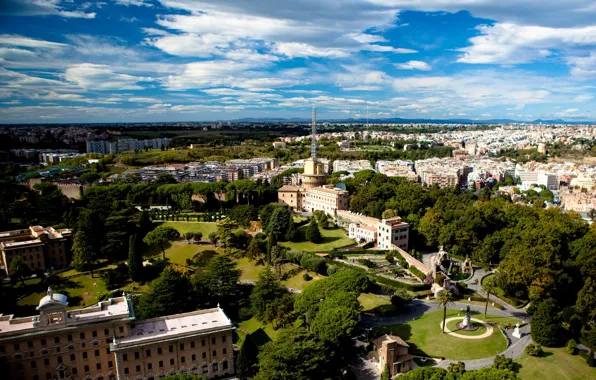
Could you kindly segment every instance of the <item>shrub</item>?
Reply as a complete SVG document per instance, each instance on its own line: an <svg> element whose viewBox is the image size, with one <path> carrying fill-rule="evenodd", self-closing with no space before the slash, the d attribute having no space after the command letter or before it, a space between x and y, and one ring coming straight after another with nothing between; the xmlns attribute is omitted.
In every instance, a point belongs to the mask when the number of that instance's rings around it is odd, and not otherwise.
<svg viewBox="0 0 596 380"><path fill-rule="evenodd" d="M493 364L494 369L513 371L515 366L515 365L512 359L511 358L507 358L503 355L496 355Z"/></svg>
<svg viewBox="0 0 596 380"><path fill-rule="evenodd" d="M375 246L375 242L374 241L370 241L372 242L369 242L363 245L363 248L366 249L373 248Z"/></svg>
<svg viewBox="0 0 596 380"><path fill-rule="evenodd" d="M303 279L306 281L310 281L312 278L308 273L304 273L303 275Z"/></svg>
<svg viewBox="0 0 596 380"><path fill-rule="evenodd" d="M393 263L394 262L394 258L392 254L390 253L388 253L385 257L385 258L389 263Z"/></svg>
<svg viewBox="0 0 596 380"><path fill-rule="evenodd" d="M240 308L238 312L238 316L241 321L243 321L251 319L254 315L252 308L248 307L242 307L244 308Z"/></svg>
<svg viewBox="0 0 596 380"><path fill-rule="evenodd" d="M572 339L568 341L566 347L567 352L572 355L576 355L578 353L577 350L577 343L575 342L576 341Z"/></svg>
<svg viewBox="0 0 596 380"><path fill-rule="evenodd" d="M525 351L527 354L531 356L538 357L542 356L543 352L543 351L542 347L538 344L528 344L530 345L526 346Z"/></svg>
<svg viewBox="0 0 596 380"><path fill-rule="evenodd" d="M411 273L418 277L419 278L424 281L426 279L426 275L418 269L415 267L410 267L409 269Z"/></svg>
<svg viewBox="0 0 596 380"><path fill-rule="evenodd" d="M375 268L376 266L376 264L370 260L368 259L358 259L358 262L362 265L367 267L368 268Z"/></svg>
<svg viewBox="0 0 596 380"><path fill-rule="evenodd" d="M593 350L590 350L586 359L587 364L591 367L596 367L596 361L594 358L594 354Z"/></svg>

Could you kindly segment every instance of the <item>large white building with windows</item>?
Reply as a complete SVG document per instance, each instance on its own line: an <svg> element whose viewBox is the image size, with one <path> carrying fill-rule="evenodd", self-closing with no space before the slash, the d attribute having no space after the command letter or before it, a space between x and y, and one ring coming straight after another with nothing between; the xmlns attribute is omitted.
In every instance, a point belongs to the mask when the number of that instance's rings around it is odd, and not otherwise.
<svg viewBox="0 0 596 380"><path fill-rule="evenodd" d="M379 219L344 210L340 210L336 212L336 219L340 225L347 226L349 237L359 242L363 239L366 243L376 241L378 249L390 250L398 247L406 251L408 250L409 238L409 224L402 221L400 217L395 217L387 219Z"/></svg>

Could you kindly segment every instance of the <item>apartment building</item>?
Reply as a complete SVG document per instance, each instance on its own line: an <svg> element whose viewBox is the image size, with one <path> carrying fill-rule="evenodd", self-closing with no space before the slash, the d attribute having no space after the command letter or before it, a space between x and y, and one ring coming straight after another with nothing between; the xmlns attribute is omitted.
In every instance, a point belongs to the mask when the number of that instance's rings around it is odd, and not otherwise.
<svg viewBox="0 0 596 380"><path fill-rule="evenodd" d="M324 186L312 188L306 192L306 208L310 213L318 210L323 211L328 214L334 216L337 210L347 210L349 207L349 194L347 190L340 189L336 188L332 185L326 185Z"/></svg>
<svg viewBox="0 0 596 380"><path fill-rule="evenodd" d="M67 297L48 289L48 295L41 300L37 308L39 315L15 319L12 315L0 316L0 361L6 378L21 380L41 380L84 379L107 380L134 379L154 380L171 374L195 374L210 378L227 376L234 373L232 342L233 325L220 307L136 322L131 301L126 297L112 298L85 309L67 310L68 302Z"/></svg>
<svg viewBox="0 0 596 380"><path fill-rule="evenodd" d="M402 222L401 217L392 217L394 218L384 219L378 222L377 229L377 244L380 249L391 249L394 245L404 250L408 251L409 233L409 224Z"/></svg>
<svg viewBox="0 0 596 380"><path fill-rule="evenodd" d="M113 154L125 151L129 151L137 149L146 149L144 148L155 149L168 148L172 140L168 138L157 138L155 139L140 140L134 139L123 139L116 141L98 140L86 142L87 148L87 153Z"/></svg>
<svg viewBox="0 0 596 380"><path fill-rule="evenodd" d="M335 217L340 225L347 226L349 237L359 242L363 238L366 242L377 241L377 248L390 250L399 248L405 251L408 251L409 237L409 224L402 221L400 217L395 217L387 219L379 219L363 215L346 210L338 210Z"/></svg>
<svg viewBox="0 0 596 380"><path fill-rule="evenodd" d="M38 269L58 268L66 266L70 262L71 256L72 231L68 229L57 230L51 227L47 228L40 226L31 226L26 229L0 232L0 276L7 276L11 261L16 257L21 256L31 270Z"/></svg>

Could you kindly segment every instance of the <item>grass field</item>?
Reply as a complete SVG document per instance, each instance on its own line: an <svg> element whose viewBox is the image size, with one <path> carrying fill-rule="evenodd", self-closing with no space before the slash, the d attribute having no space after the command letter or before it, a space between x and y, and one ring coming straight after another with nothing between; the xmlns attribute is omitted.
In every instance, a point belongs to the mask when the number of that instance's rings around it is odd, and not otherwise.
<svg viewBox="0 0 596 380"><path fill-rule="evenodd" d="M584 357L580 355L571 355L566 352L564 348L545 348L545 357L533 357L525 354L515 362L521 364L521 368L519 372L519 377L524 380L540 379L543 380L573 380L596 379L596 368L588 366Z"/></svg>
<svg viewBox="0 0 596 380"><path fill-rule="evenodd" d="M282 285L292 288L301 290L309 284L324 277L316 273L309 272L295 264L288 263L283 265L282 268L283 273L293 269L297 269L297 274L281 282ZM241 275L240 279L244 281L254 281L258 280L260 272L267 268L263 265L256 265L256 261L250 261L246 258L241 258L239 259L234 259L241 271ZM312 279L309 281L304 280L303 275L308 272Z"/></svg>
<svg viewBox="0 0 596 380"><path fill-rule="evenodd" d="M312 252L318 252L329 251L335 248L342 248L354 244L354 240L349 238L344 230L340 228L328 229L320 229L323 239L322 243L318 244L312 243L306 240L305 234L306 226L304 226L298 229L298 237L297 242L284 242L279 244L282 246L299 251Z"/></svg>
<svg viewBox="0 0 596 380"><path fill-rule="evenodd" d="M494 330L493 334L488 338L476 340L466 340L451 336L447 334L442 334L440 325L442 323L443 311L439 310L431 313L425 314L420 318L404 324L383 326L375 328L372 332L371 337L375 338L384 334L393 334L399 336L411 345L410 353L417 355L433 357L439 357L443 356L448 359L457 360L468 360L477 359L494 356L498 352L502 352L506 347L507 343L504 337L498 330ZM462 315L461 311L453 310L447 310L447 318Z"/></svg>
<svg viewBox="0 0 596 380"><path fill-rule="evenodd" d="M186 265L186 259L192 259L193 256L200 252L207 250L212 250L217 251L217 248L216 248L210 244L189 244L185 241L177 241L172 243L166 250L166 256L172 264ZM159 249L156 254L158 256L161 258L162 253Z"/></svg>
<svg viewBox="0 0 596 380"><path fill-rule="evenodd" d="M279 331L273 329L273 326L270 324L263 324L254 317L246 321L239 323L237 332L239 338L237 344L241 346L246 336L243 330L249 333L256 344L260 346L277 337Z"/></svg>
<svg viewBox="0 0 596 380"><path fill-rule="evenodd" d="M381 315L391 314L396 312L396 309L394 305L392 305L389 299L370 293L361 293L358 299L363 308L363 312L370 312Z"/></svg>
<svg viewBox="0 0 596 380"><path fill-rule="evenodd" d="M208 240L208 235L213 232L216 232L217 228L216 223L206 222L194 222L172 221L165 222L155 222L160 224L160 226L165 226L174 228L180 232L181 236L187 232L201 232L203 237L202 238L203 242Z"/></svg>

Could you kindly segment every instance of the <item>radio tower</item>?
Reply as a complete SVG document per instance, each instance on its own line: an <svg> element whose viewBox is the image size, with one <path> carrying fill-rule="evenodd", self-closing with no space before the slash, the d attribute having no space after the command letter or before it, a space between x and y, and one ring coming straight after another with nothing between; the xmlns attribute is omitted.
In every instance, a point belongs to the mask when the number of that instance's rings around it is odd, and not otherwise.
<svg viewBox="0 0 596 380"><path fill-rule="evenodd" d="M316 107L313 106L312 111L312 132L311 153L311 157L313 158L317 158L317 152L316 131Z"/></svg>

